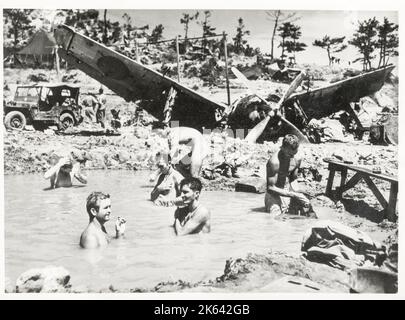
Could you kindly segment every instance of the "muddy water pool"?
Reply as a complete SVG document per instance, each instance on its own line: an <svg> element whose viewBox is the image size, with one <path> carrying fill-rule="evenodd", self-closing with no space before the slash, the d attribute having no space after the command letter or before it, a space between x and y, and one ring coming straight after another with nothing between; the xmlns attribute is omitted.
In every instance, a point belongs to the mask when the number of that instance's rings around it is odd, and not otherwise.
<svg viewBox="0 0 405 320"><path fill-rule="evenodd" d="M150 288L162 281L174 281L179 279L192 282L214 279L223 273L225 261L231 257L245 257L248 252L265 253L273 250L286 252L295 255L300 254L300 244L304 231L313 224L314 220L275 220L264 212L263 194L258 194L203 190L201 200L212 212L210 234L177 237L172 228L174 208L163 208L155 206L148 199L152 186L148 181L149 172L115 171L88 171L89 178L88 185L62 189L46 190L49 182L40 175L10 175L4 177L5 201L5 276L10 283L14 283L21 273L31 268L37 268L53 265L65 267L71 273L71 282L73 286L85 286L91 291L97 291L112 284L117 289L144 287ZM106 249L86 250L80 248L79 241L80 235L88 223L88 217L85 207L85 200L91 191L102 191L110 193L112 201L112 220L106 224L107 231L113 235L115 218L119 215L127 218L126 239L113 240Z"/></svg>

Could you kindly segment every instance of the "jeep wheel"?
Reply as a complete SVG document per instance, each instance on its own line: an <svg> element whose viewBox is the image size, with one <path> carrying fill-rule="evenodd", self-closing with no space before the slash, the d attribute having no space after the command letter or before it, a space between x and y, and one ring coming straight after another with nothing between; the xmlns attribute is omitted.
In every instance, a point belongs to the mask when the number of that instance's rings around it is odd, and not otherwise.
<svg viewBox="0 0 405 320"><path fill-rule="evenodd" d="M18 130L22 130L25 128L26 122L26 118L23 113L22 113L18 111L12 111L8 113L7 113L5 117L4 121L6 128L11 129Z"/></svg>
<svg viewBox="0 0 405 320"><path fill-rule="evenodd" d="M62 129L66 129L74 126L74 118L69 114L65 113L60 116L60 121L62 128Z"/></svg>

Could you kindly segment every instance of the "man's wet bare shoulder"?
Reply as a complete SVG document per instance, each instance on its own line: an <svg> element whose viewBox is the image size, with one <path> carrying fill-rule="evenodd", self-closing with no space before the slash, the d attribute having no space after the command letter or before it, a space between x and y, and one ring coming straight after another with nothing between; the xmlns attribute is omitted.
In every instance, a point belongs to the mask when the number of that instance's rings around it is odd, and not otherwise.
<svg viewBox="0 0 405 320"><path fill-rule="evenodd" d="M292 163L294 166L294 168L296 168L300 167L302 160L302 155L299 153L297 153L292 159Z"/></svg>
<svg viewBox="0 0 405 320"><path fill-rule="evenodd" d="M195 214L198 215L199 219L201 222L201 227L202 225L201 232L206 233L210 232L211 228L210 221L211 215L211 211L207 208L203 206L200 206Z"/></svg>
<svg viewBox="0 0 405 320"><path fill-rule="evenodd" d="M269 174L273 175L277 173L278 173L280 166L280 161L278 155L279 151L277 151L271 156L267 162L266 167L267 172L268 176Z"/></svg>
<svg viewBox="0 0 405 320"><path fill-rule="evenodd" d="M109 241L107 235L100 230L97 230L91 223L83 232L80 238L80 246L83 248L89 249L101 247L107 245Z"/></svg>

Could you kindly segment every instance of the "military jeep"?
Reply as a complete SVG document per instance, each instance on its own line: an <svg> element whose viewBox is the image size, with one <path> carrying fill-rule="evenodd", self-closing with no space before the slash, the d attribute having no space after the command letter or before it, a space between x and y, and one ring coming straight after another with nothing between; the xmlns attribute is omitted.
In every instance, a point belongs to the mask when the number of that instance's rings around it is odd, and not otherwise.
<svg viewBox="0 0 405 320"><path fill-rule="evenodd" d="M23 130L26 125L31 125L37 130L42 130L50 126L55 125L61 130L78 124L82 121L81 108L78 102L79 96L79 86L68 84L46 84L24 85L18 86L13 101L8 102L4 102L3 106L4 110L4 123L6 127L10 129Z"/></svg>

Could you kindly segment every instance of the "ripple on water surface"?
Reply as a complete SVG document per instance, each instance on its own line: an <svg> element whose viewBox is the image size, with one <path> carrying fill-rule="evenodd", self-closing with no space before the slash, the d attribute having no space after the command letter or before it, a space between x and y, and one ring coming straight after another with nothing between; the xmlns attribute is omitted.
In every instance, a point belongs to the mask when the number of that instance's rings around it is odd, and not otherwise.
<svg viewBox="0 0 405 320"><path fill-rule="evenodd" d="M46 190L48 182L39 175L5 176L5 249L6 277L14 282L20 274L30 268L43 267L49 265L62 265L71 272L72 285L84 285L94 290L106 288L111 284L118 288L152 287L161 281L177 280L196 281L212 279L222 274L226 260L232 257L244 257L248 252L263 253L273 250L279 250L298 255L303 233L312 222L308 220L294 220L280 221L272 219L263 210L263 195L217 191L202 191L201 202L212 210L211 233L181 237L176 237L172 228L174 208L162 208L154 206L148 199L152 187L148 182L148 172L115 171L90 171L88 185L73 188ZM79 247L78 242L81 233L88 223L88 217L85 207L85 201L89 193L96 190L110 193L112 200L112 220L121 215L127 219L126 239L114 240L107 248L97 250L84 250ZM113 233L114 222L106 223L107 232Z"/></svg>

